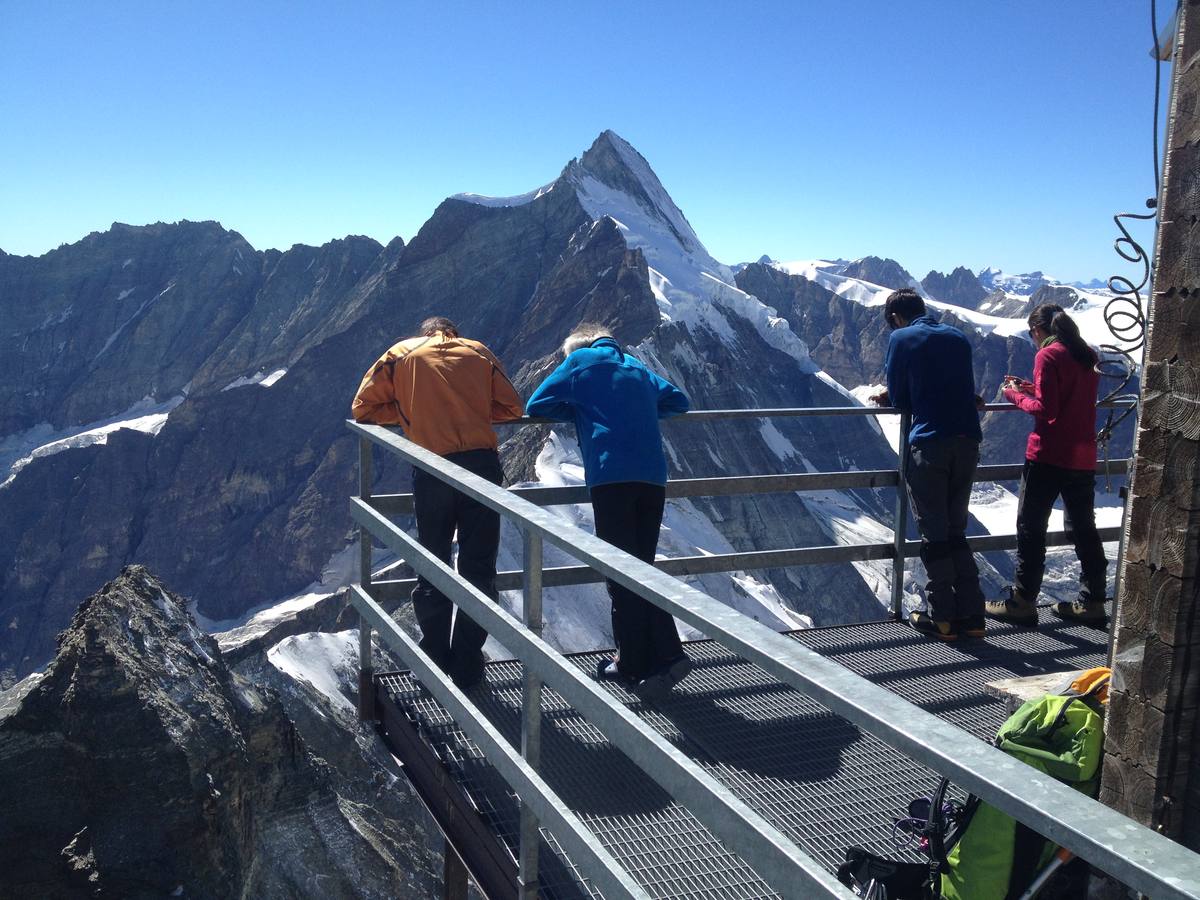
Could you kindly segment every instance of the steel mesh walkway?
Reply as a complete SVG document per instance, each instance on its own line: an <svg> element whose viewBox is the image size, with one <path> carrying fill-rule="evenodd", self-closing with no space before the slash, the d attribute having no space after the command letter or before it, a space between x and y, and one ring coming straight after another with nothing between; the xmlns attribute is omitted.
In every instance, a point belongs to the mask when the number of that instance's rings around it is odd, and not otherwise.
<svg viewBox="0 0 1200 900"><path fill-rule="evenodd" d="M857 844L887 855L903 854L891 841L891 827L913 797L930 794L938 776L713 642L703 641L686 645L697 666L671 699L652 708L614 683L608 689L813 856L833 869L846 847ZM543 692L542 774L548 782L654 898L751 898L776 896L755 874L549 688ZM794 632L792 638L979 737L989 740L1004 717L1002 704L982 691L993 680L1102 665L1108 634L1057 620L1044 610L1037 631L990 624L987 640L940 644L921 637L902 624L886 622ZM379 675L384 701L395 705L418 727L426 745L499 841L515 856L519 836L519 803L480 753L409 674ZM521 664L513 661L489 664L485 684L471 691L471 698L510 741L520 744ZM587 896L591 893L548 833L543 831L542 894L551 897ZM600 653L572 656L583 671L593 672Z"/></svg>

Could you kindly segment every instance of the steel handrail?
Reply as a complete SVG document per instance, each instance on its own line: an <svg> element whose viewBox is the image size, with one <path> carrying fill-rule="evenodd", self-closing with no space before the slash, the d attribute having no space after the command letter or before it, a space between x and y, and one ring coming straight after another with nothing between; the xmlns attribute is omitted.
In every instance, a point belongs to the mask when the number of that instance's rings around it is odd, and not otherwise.
<svg viewBox="0 0 1200 900"><path fill-rule="evenodd" d="M669 423L748 418L782 418L901 415L904 411L895 407L863 406L845 407L813 407L694 410L662 421ZM561 424L560 420L529 416L525 416L499 425ZM1122 409L1135 408L1138 404L1135 400L1116 399L1096 403L1098 409ZM1020 410L1013 403L983 403L980 412L1007 412Z"/></svg>
<svg viewBox="0 0 1200 900"><path fill-rule="evenodd" d="M894 548L891 543L830 545L769 551L755 551L658 559L651 565L675 577L804 565L832 564L887 560L893 558ZM606 579L588 566L557 566L543 569L543 583L547 588L602 582ZM403 601L416 583L416 578L372 580L372 586L382 601ZM987 552L1011 549L1015 544L1015 534L971 536L967 541L973 552ZM500 591L517 590L523 585L523 570L497 572L495 587ZM1067 530L1047 533L1046 547L1070 546L1074 536ZM1119 540L1121 528L1113 526L1096 529L1103 542ZM920 554L920 541L904 541L903 559L917 558ZM372 500L370 507L387 516L388 511Z"/></svg>

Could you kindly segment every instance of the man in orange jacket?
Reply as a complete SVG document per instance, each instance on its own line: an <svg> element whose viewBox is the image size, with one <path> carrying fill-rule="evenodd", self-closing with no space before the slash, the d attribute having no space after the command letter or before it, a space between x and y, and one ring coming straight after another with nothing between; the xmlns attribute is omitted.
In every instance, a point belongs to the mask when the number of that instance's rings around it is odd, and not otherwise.
<svg viewBox="0 0 1200 900"><path fill-rule="evenodd" d="M453 321L434 316L421 323L419 336L395 343L366 373L351 406L356 421L400 426L411 441L494 483L501 484L503 479L493 423L517 420L524 414L521 401L498 360L482 343L460 337ZM453 539L457 530L459 574L495 602L498 598L495 581L500 531L500 515L419 468L414 466L412 482L418 541L449 566ZM424 579L419 577L411 598L422 637L419 646L464 690L479 682L483 676L485 630L460 611L452 624L452 603Z"/></svg>

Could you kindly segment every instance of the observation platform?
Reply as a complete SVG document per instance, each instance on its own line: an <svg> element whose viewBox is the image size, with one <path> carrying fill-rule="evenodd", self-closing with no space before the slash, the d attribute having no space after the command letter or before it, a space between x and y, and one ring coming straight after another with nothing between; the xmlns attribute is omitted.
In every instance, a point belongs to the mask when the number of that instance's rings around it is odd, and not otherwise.
<svg viewBox="0 0 1200 900"><path fill-rule="evenodd" d="M940 776L711 640L685 645L696 667L668 700L651 706L614 683L603 683L611 695L831 872L848 846L861 845L885 856L923 858L892 843L892 825L914 797L929 796ZM647 894L656 898L756 898L780 895L548 686L542 692L541 775ZM1104 664L1108 632L1056 619L1046 607L1037 630L992 622L986 639L943 644L918 635L904 624L888 621L796 631L788 637L986 742L1005 717L1003 701L985 693L984 684L999 679L1079 669ZM493 897L518 897L517 861L520 842L520 802L484 755L409 672L374 675L375 699L381 733L484 894ZM521 746L523 664L514 660L489 663L484 683L468 692L469 698L504 737ZM540 896L558 898L599 896L546 828L541 829ZM593 652L567 657L590 677L601 654Z"/></svg>

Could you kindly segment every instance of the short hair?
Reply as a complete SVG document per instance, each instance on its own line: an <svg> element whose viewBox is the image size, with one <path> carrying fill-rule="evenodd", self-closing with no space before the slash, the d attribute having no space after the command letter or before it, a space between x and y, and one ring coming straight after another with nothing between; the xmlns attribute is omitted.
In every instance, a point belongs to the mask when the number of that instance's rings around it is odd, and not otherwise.
<svg viewBox="0 0 1200 900"><path fill-rule="evenodd" d="M456 337L459 336L457 326L452 321L445 317L435 316L424 319L419 326L419 336L431 336L440 332Z"/></svg>
<svg viewBox="0 0 1200 900"><path fill-rule="evenodd" d="M885 321L893 328L897 327L894 323L893 316L898 314L908 322L925 315L926 311L924 300L916 290L911 288L904 288L894 292L887 297L884 308Z"/></svg>
<svg viewBox="0 0 1200 900"><path fill-rule="evenodd" d="M581 323L567 336L562 345L562 350L564 357L569 355L576 350L586 347L601 338L613 338L611 330L604 326L594 323Z"/></svg>

